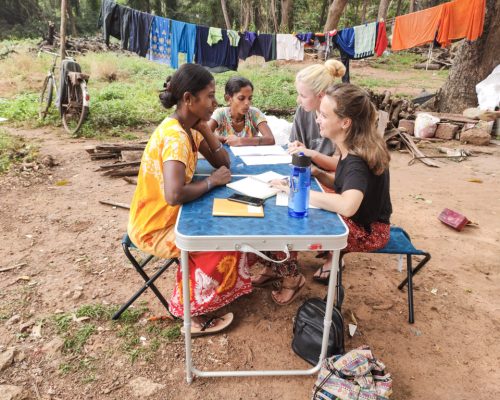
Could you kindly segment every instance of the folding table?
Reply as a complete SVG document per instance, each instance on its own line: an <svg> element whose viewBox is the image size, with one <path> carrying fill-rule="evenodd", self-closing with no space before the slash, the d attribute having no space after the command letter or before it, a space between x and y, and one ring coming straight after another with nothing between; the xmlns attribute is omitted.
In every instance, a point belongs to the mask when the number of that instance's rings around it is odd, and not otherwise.
<svg viewBox="0 0 500 400"><path fill-rule="evenodd" d="M175 227L176 245L181 251L181 262L183 283L185 345L187 382L192 383L193 375L203 377L297 375L309 375L317 373L326 354L329 329L330 329L340 250L346 247L347 243L348 228L337 214L319 209L310 209L308 217L300 219L289 217L285 207L275 205L275 198L268 199L264 206L264 218L221 217L212 217L213 198L227 198L234 191L224 186L216 188L193 202L187 203L181 207ZM281 251L307 251L332 250L334 254L329 282L320 360L315 367L304 370L218 371L203 371L196 369L193 365L191 346L191 328L188 251L247 251L249 247L260 250ZM242 166L241 171L259 173L271 170L282 174L285 167L287 172L290 167L273 165L253 167ZM242 172L233 169L232 163L231 173L237 174ZM313 189L319 190L318 184L313 182ZM197 173L204 173L197 168Z"/></svg>

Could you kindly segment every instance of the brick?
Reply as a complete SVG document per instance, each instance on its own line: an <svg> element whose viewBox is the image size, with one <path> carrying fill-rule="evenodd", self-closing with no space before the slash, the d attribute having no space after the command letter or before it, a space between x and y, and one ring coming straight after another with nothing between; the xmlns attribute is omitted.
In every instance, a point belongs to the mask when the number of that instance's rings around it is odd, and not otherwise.
<svg viewBox="0 0 500 400"><path fill-rule="evenodd" d="M414 129L415 121L411 120L401 119L399 122L398 127L401 128L405 128L408 134L410 135L414 135Z"/></svg>
<svg viewBox="0 0 500 400"><path fill-rule="evenodd" d="M446 140L450 140L454 139L456 134L458 131L459 127L456 125L448 123L439 123L436 131L435 136L437 138Z"/></svg>

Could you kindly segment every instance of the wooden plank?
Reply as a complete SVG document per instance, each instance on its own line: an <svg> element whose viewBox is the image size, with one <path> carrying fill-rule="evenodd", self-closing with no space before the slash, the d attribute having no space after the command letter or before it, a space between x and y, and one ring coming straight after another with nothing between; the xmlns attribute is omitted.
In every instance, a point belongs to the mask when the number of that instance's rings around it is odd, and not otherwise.
<svg viewBox="0 0 500 400"><path fill-rule="evenodd" d="M418 149L413 141L411 136L410 136L405 132L399 132L399 135L412 154L416 157L426 157L426 155ZM435 162L430 159L426 158L418 158L421 162L431 167L434 167L439 168L440 166Z"/></svg>
<svg viewBox="0 0 500 400"><path fill-rule="evenodd" d="M109 164L101 165L98 170L120 169L128 166L139 166L141 162L139 161L136 161L132 162L120 162Z"/></svg>
<svg viewBox="0 0 500 400"><path fill-rule="evenodd" d="M479 121L478 120L465 117L463 115L459 114L445 113L431 112L421 111L417 111L416 114L425 113L435 116L441 119L441 122L447 121L463 123L471 123L475 124Z"/></svg>
<svg viewBox="0 0 500 400"><path fill-rule="evenodd" d="M99 200L99 203L116 207L126 209L130 209L130 207L129 205L124 203L116 202L105 200Z"/></svg>

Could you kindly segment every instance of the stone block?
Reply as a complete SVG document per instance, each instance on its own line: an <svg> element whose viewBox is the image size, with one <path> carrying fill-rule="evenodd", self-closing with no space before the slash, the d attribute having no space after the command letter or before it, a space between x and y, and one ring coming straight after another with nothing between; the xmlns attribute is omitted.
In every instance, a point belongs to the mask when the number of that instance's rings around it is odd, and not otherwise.
<svg viewBox="0 0 500 400"><path fill-rule="evenodd" d="M448 123L439 123L436 131L435 136L437 138L446 140L450 140L454 139L456 134L458 131L459 127L456 125Z"/></svg>
<svg viewBox="0 0 500 400"><path fill-rule="evenodd" d="M415 121L411 120L402 119L399 121L398 128L405 128L408 134L413 136L414 135L414 131Z"/></svg>
<svg viewBox="0 0 500 400"><path fill-rule="evenodd" d="M479 128L472 128L461 133L460 138L460 142L464 144L470 144L474 145L485 146L489 145L491 138L491 134L483 129Z"/></svg>

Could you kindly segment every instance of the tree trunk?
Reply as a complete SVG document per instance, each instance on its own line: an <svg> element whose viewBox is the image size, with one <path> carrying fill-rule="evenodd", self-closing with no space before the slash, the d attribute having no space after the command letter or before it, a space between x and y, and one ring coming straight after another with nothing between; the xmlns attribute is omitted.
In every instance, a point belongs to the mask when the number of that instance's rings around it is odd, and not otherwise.
<svg viewBox="0 0 500 400"><path fill-rule="evenodd" d="M370 2L370 0L363 0L363 2L361 14L361 23L363 24L366 22L367 8Z"/></svg>
<svg viewBox="0 0 500 400"><path fill-rule="evenodd" d="M228 13L226 4L226 0L221 0L221 6L224 17L226 27L229 31L231 29L231 25Z"/></svg>
<svg viewBox="0 0 500 400"><path fill-rule="evenodd" d="M440 112L446 112L461 113L465 108L477 106L477 97L475 89L476 84L485 79L497 65L500 59L500 25L500 1L496 0L486 0L486 13L483 34L479 39L473 42L469 42L465 40L460 44L453 62L448 79L438 94L437 104Z"/></svg>
<svg viewBox="0 0 500 400"><path fill-rule="evenodd" d="M71 35L74 37L78 36L77 35L76 22L75 18L73 14L72 6L71 5L71 1L67 1L67 6L66 6L68 18L71 30Z"/></svg>
<svg viewBox="0 0 500 400"><path fill-rule="evenodd" d="M320 27L319 29L324 26L326 18L326 12L328 7L329 1L330 0L323 0L322 6L321 7L321 11L319 27Z"/></svg>
<svg viewBox="0 0 500 400"><path fill-rule="evenodd" d="M409 9L409 13L413 13L415 10L415 0L410 0Z"/></svg>
<svg viewBox="0 0 500 400"><path fill-rule="evenodd" d="M379 7L377 20L379 21L382 19L384 19L384 21L387 17L387 12L389 4L389 0L381 0L380 3Z"/></svg>
<svg viewBox="0 0 500 400"><path fill-rule="evenodd" d="M282 30L290 32L289 31L291 30L292 20L291 16L293 8L293 0L281 0L281 23L280 25Z"/></svg>
<svg viewBox="0 0 500 400"><path fill-rule="evenodd" d="M270 0L270 9L272 21L273 23L274 33L278 33L279 32L279 28L277 15L276 10L276 0Z"/></svg>
<svg viewBox="0 0 500 400"><path fill-rule="evenodd" d="M333 30L337 28L340 18L345 7L347 3L347 0L333 0L333 1L329 8L327 20L325 24L324 30L325 32Z"/></svg>
<svg viewBox="0 0 500 400"><path fill-rule="evenodd" d="M401 12L401 10L402 0L398 0L397 5L396 12L396 16L399 16Z"/></svg>
<svg viewBox="0 0 500 400"><path fill-rule="evenodd" d="M66 36L66 18L67 0L61 0L61 15L60 36L60 55L61 63L63 59L64 61L65 56Z"/></svg>

